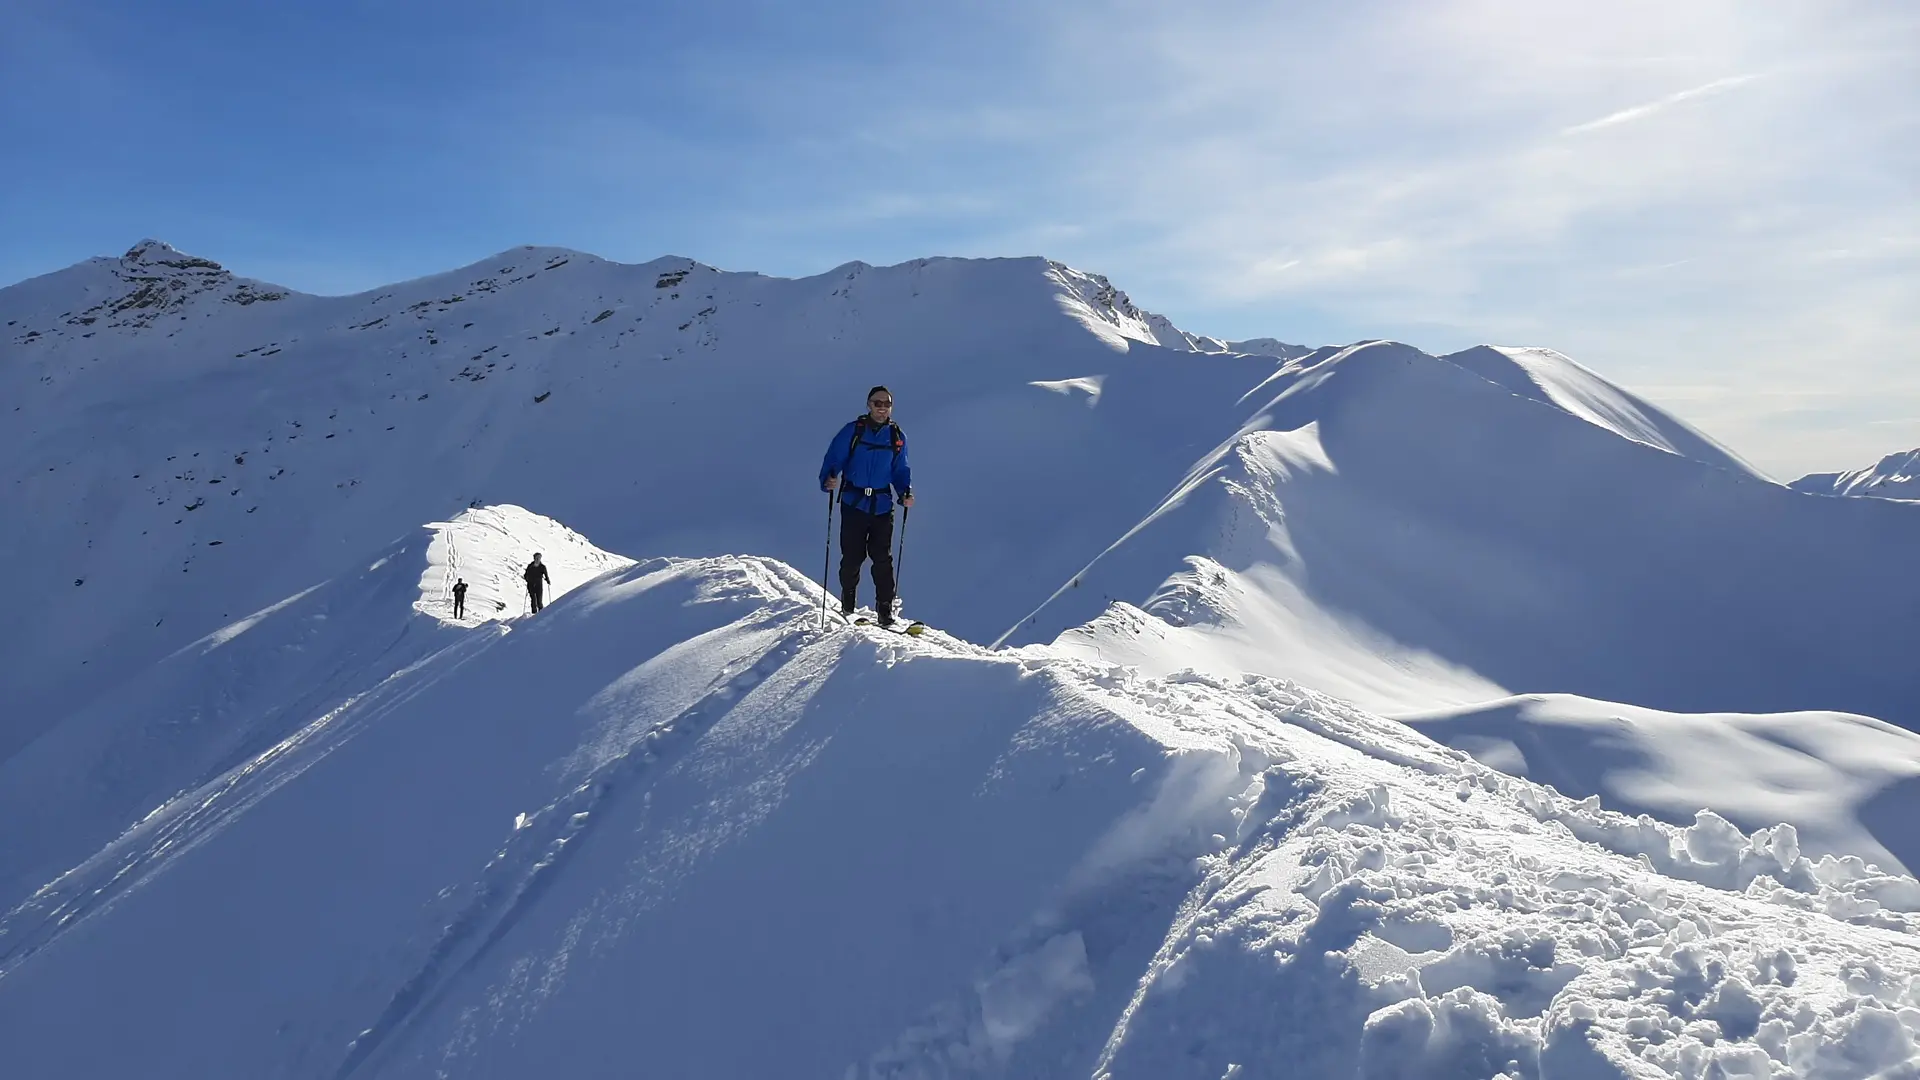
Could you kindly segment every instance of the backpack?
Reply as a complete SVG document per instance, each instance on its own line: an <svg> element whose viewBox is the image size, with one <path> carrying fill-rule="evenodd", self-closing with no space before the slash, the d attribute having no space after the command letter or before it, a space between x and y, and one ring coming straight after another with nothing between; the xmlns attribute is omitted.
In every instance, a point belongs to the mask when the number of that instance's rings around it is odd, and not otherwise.
<svg viewBox="0 0 1920 1080"><path fill-rule="evenodd" d="M848 474L854 457L870 422L869 416L864 414L854 420L854 431L850 440L848 453L841 472L843 480L842 493L842 500L846 501L845 493L850 489L846 487L844 479ZM904 448L904 436L900 427L890 421L887 425L891 430L894 464ZM876 488L876 495L868 497L870 501L878 496Z"/></svg>
<svg viewBox="0 0 1920 1080"><path fill-rule="evenodd" d="M863 414L854 421L854 430L845 467L850 467L853 456L869 423L869 415ZM895 458L904 448L904 437L902 431L898 425L890 421L887 426L892 429L892 447Z"/></svg>

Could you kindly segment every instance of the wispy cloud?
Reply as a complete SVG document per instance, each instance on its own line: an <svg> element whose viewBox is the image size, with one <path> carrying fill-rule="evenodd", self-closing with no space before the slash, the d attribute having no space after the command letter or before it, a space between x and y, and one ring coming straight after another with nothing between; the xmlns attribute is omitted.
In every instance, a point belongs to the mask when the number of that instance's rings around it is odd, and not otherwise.
<svg viewBox="0 0 1920 1080"><path fill-rule="evenodd" d="M1610 127L1646 118L1680 103L1722 93L1760 78L1756 73L1721 78L1705 84L1671 94L1653 101L1614 112L1597 119L1564 129L1562 135L1574 135Z"/></svg>

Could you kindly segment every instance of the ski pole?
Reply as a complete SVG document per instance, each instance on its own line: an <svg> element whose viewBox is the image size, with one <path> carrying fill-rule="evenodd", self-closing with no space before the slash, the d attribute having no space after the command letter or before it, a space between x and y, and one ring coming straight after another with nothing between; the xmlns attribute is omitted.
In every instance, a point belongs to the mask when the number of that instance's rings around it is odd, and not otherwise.
<svg viewBox="0 0 1920 1080"><path fill-rule="evenodd" d="M831 592L830 576L831 564L832 522L837 494L837 490L829 490L826 538L823 560L823 587L821 623L821 629L825 629L827 621L827 609L828 599Z"/></svg>
<svg viewBox="0 0 1920 1080"><path fill-rule="evenodd" d="M894 569L895 601L896 605L900 605L901 599L900 584L903 578L904 552L907 524L910 513L910 506L902 506L902 512L900 534Z"/></svg>

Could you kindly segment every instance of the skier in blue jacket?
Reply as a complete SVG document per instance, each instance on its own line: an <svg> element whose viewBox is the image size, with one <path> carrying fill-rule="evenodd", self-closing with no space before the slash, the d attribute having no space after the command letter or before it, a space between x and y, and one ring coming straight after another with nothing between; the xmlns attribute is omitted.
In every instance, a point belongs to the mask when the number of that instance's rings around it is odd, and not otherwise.
<svg viewBox="0 0 1920 1080"><path fill-rule="evenodd" d="M892 554L893 504L896 495L903 508L913 505L907 447L902 431L892 422L893 396L886 386L877 386L868 391L868 412L843 427L828 447L819 473L822 491L838 491L842 516L840 578L842 614L854 612L862 561L872 559L877 621L884 627L892 625L895 584Z"/></svg>

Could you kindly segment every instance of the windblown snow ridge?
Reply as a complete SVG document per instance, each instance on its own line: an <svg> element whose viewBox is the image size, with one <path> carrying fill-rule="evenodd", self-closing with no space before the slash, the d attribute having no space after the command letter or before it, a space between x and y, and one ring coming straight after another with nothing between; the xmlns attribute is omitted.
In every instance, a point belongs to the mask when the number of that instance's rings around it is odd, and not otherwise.
<svg viewBox="0 0 1920 1080"><path fill-rule="evenodd" d="M1008 631L1007 641L1077 637L1083 647L1163 674L1186 666L1283 675L1389 713L1468 705L1523 692L1557 692L1684 713L1845 711L1915 728L1915 680L1905 645L1920 628L1920 586L1882 569L1920 541L1920 521L1896 505L1807 499L1755 475L1630 396L1598 394L1587 375L1534 355L1522 366L1502 352L1480 366L1510 383L1395 343L1375 342L1284 363L1245 397L1247 419L1208 448L1113 540L1057 579L1047 600ZM1094 415L1113 408L1117 389L1107 381ZM1144 606L1160 619L1137 620L1125 613ZM1544 371L1560 380L1545 388L1531 380Z"/></svg>
<svg viewBox="0 0 1920 1080"><path fill-rule="evenodd" d="M1516 394L1549 405L1621 437L1725 469L1739 476L1755 475L1753 469L1734 454L1671 415L1615 385L1561 353L1547 348L1481 346L1440 357L1445 361L1459 365Z"/></svg>

